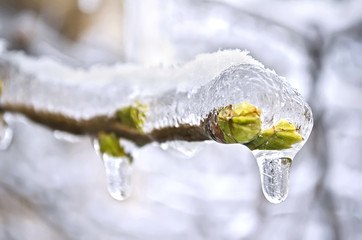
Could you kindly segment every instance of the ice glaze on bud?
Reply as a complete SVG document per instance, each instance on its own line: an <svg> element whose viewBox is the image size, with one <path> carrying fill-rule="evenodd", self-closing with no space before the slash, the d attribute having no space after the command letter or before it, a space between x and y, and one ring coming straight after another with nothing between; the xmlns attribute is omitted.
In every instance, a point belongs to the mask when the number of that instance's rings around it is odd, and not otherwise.
<svg viewBox="0 0 362 240"><path fill-rule="evenodd" d="M246 145L252 150L256 149L263 150L278 150L291 148L292 145L296 143L301 142L303 138L296 130L294 124L290 123L286 120L282 119L274 126L262 131L258 136L258 137Z"/></svg>
<svg viewBox="0 0 362 240"><path fill-rule="evenodd" d="M287 120L281 119L276 125L264 130L260 130L262 125L260 117L261 110L246 102L243 103L235 105L230 105L219 110L218 117L218 124L223 133L224 137L226 143L239 143L244 144L252 150L278 150L291 148L292 145L303 140L302 136L297 132L294 124L288 122Z"/></svg>
<svg viewBox="0 0 362 240"><path fill-rule="evenodd" d="M226 107L219 110L218 119L218 124L222 131L223 132L226 143L247 143L251 141L256 138L261 129L260 110L257 108L246 102L235 105L230 105Z"/></svg>

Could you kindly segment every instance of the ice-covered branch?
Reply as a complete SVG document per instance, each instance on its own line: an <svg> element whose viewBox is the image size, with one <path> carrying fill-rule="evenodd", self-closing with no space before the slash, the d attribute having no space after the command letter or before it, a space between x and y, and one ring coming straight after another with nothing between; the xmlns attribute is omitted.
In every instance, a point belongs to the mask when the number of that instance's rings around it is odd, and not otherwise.
<svg viewBox="0 0 362 240"><path fill-rule="evenodd" d="M215 58L205 55L182 67L175 67L167 69L155 68L142 68L135 66L119 65L111 67L97 67L87 70L69 68L49 59L36 59L30 58L20 53L14 53L2 52L0 66L4 89L0 109L4 111L19 113L36 122L54 129L76 134L97 135L99 131L113 132L119 137L131 140L139 145L143 145L153 141L162 142L171 140L201 141L215 138L212 133L218 133L209 127L207 116L195 116L192 123L174 120L177 115L172 116L169 109L165 109L164 116L170 115L170 119L162 119L162 115L147 117L154 120L155 127L148 124L148 132L140 132L126 126L117 120L113 114L120 108L130 105L137 101L148 102L153 99L169 95L176 86L178 91L186 93L187 89L195 89L204 82L208 82L220 72L233 64L247 63L260 64L244 53L236 51L219 52ZM160 106L167 104L167 100L159 102ZM165 124L165 120L175 124ZM151 101L150 106L156 103Z"/></svg>
<svg viewBox="0 0 362 240"><path fill-rule="evenodd" d="M2 111L22 114L35 122L43 125L49 127L54 130L58 130L70 133L76 135L84 135L97 136L98 133L102 131L107 132L114 133L117 137L129 140L141 146L150 143L154 141L158 142L162 142L174 140L197 141L211 140L210 136L207 135L206 131L199 126L193 126L184 124L177 127L166 127L159 129L155 129L149 133L142 133L119 122L115 116L111 116L103 115L94 117L87 119L77 119L69 117L60 113L55 113L41 110L37 110L33 107L19 104L5 104L0 107Z"/></svg>
<svg viewBox="0 0 362 240"><path fill-rule="evenodd" d="M111 67L97 67L87 70L69 68L49 59L33 59L25 56L20 53L3 53L1 59L1 74L4 84L4 90L2 95L1 110L20 113L35 121L51 128L68 132L74 134L82 134L95 135L100 131L114 132L120 137L128 139L142 145L154 141L162 142L169 140L201 141L214 138L219 139L220 137L212 135L218 131L211 131L210 124L207 117L217 106L211 108L198 114L194 111L189 113L185 112L182 117L177 111L184 111L194 105L196 111L202 104L202 99L196 99L183 109L162 108L166 104L184 104L184 97L189 98L195 90L201 87L203 83L209 82L221 72L230 66L240 64L252 64L256 66L262 65L250 57L245 52L233 51L226 51L211 55L204 55L181 67L165 68L143 68L135 66L119 65ZM132 105L135 101L146 102L153 114L148 113L144 134L126 126L115 119L114 114L120 108ZM179 96L178 102L172 99L176 91ZM158 112L164 110L163 114Z"/></svg>
<svg viewBox="0 0 362 240"><path fill-rule="evenodd" d="M279 202L285 199L287 182L291 160L307 140L312 127L312 115L309 107L300 94L285 80L249 56L246 51L228 50L214 53L200 55L196 59L181 66L163 67L144 67L129 65L97 66L90 69L73 69L49 59L33 59L22 54L3 51L0 58L0 73L3 84L0 102L2 111L20 113L35 121L51 128L77 134L86 134L99 138L101 153L120 158L124 151L116 140L118 138L130 140L138 145L143 145L154 141L161 142L176 140L195 141L213 140L223 143L240 143L248 146L256 157L262 173L263 189L270 201Z"/></svg>

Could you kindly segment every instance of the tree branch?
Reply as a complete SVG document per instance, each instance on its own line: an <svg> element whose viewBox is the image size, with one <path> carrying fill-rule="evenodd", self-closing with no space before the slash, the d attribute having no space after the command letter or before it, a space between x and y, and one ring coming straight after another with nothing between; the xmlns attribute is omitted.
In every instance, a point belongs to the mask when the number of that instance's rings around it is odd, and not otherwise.
<svg viewBox="0 0 362 240"><path fill-rule="evenodd" d="M142 133L119 122L114 115L110 116L103 115L84 120L79 120L57 113L53 113L34 109L33 107L17 104L5 104L0 106L0 111L18 113L23 115L35 122L54 130L58 130L70 133L76 135L83 135L96 136L101 131L114 133L117 137L129 140L139 145L144 145L153 142L164 142L172 140L197 141L202 141L214 139L222 139L222 132L217 129L217 124L213 124L213 128L207 127L211 117L206 119L197 126L193 126L186 124L179 125L178 127L169 127L158 129L156 129L149 133ZM217 133L215 137L211 130Z"/></svg>
<svg viewBox="0 0 362 240"><path fill-rule="evenodd" d="M20 54L7 53L0 56L0 80L3 79L3 92L1 96L0 111L18 113L23 115L35 122L53 129L77 135L86 135L97 137L100 132L113 133L116 137L129 140L140 146L154 142L163 142L175 140L194 141L213 140L222 143L235 143L248 144L249 148L269 150L289 149L293 144L303 141L310 133L311 125L293 125L293 117L299 123L312 123L311 112L304 100L286 81L243 52L236 50L206 55L193 61L178 69L164 70L148 69L144 70L124 68L91 69L87 71L69 68L45 59L33 59ZM178 85L170 86L167 80L173 77L188 81L190 92L179 91ZM272 120L261 115L261 111L277 117L270 128L262 129L262 120ZM195 68L208 62L206 69L211 69L213 73L200 74ZM156 83L159 94L149 93L147 89L154 88ZM199 86L191 80L200 78ZM109 81L99 82L97 78L105 78ZM160 78L165 81L161 87ZM250 96L250 89L256 92ZM294 108L291 116L290 108ZM268 102L274 102L272 107ZM218 69L214 69L215 62ZM146 85L151 82L155 85ZM263 110L265 105L269 108ZM193 74L189 75L190 70Z"/></svg>

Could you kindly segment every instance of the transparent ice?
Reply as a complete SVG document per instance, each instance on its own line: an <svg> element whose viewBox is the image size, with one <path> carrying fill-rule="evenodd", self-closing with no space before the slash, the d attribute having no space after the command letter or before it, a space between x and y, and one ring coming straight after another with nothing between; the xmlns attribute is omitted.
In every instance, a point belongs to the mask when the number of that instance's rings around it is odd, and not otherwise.
<svg viewBox="0 0 362 240"><path fill-rule="evenodd" d="M191 61L181 66L155 67L149 67L127 64L116 64L112 66L97 65L87 69L69 67L49 58L33 58L20 53L3 51L0 56L0 72L8 74L4 76L5 84L1 100L5 103L22 103L39 109L63 113L75 118L82 119L90 118L96 115L111 113L121 107L128 106L136 101L155 98L171 90L186 92L194 91L199 87L209 82L230 66L249 63L258 66L263 65L250 57L246 51L234 50L226 50L210 54L201 54Z"/></svg>
<svg viewBox="0 0 362 240"><path fill-rule="evenodd" d="M292 160L289 158L276 158L270 157L258 162L261 179L263 191L266 198L272 203L279 203L285 200L287 196L288 192L288 182Z"/></svg>
<svg viewBox="0 0 362 240"><path fill-rule="evenodd" d="M131 176L132 169L130 163L129 158L125 157L113 157L104 153L103 159L107 177L108 185L108 190L110 194L114 199L119 200L125 200L130 196L131 190L130 180Z"/></svg>
<svg viewBox="0 0 362 240"><path fill-rule="evenodd" d="M125 156L123 157L114 157L105 153L100 153L99 150L98 140L96 138L93 142L94 149L98 153L102 160L104 165L107 181L107 188L109 193L114 199L119 200L125 200L130 196L131 192L131 182L132 168L131 163L129 158Z"/></svg>
<svg viewBox="0 0 362 240"><path fill-rule="evenodd" d="M209 54L203 54L182 66L164 67L143 67L126 65L104 66L95 67L88 70L69 68L49 59L33 59L18 53L5 53L0 60L13 66L10 70L4 86L4 92L0 101L6 104L20 103L32 106L36 109L58 112L77 118L88 118L100 114L111 114L121 107L128 106L136 102L147 105L146 120L143 131L147 133L153 130L168 127L176 127L182 124L197 125L211 113L221 107L246 101L255 106L261 110L262 129L268 128L276 124L279 120L284 119L294 124L297 130L305 140L296 144L290 149L276 151L264 150L254 150L253 153L259 165L263 191L268 200L274 203L282 202L287 195L287 189L290 168L290 164L285 164L285 159L293 159L308 138L313 124L311 109L300 94L284 79L252 58L246 51L234 50L227 50ZM117 176L121 165L126 164L122 159L117 160L105 155L104 159L106 167L113 166ZM112 172L109 179L113 180Z"/></svg>
<svg viewBox="0 0 362 240"><path fill-rule="evenodd" d="M250 64L244 64L233 66L221 73L218 77L201 87L193 89L189 92L184 91L172 90L158 97L153 99L146 104L151 107L146 116L148 120L145 127L145 131L150 131L155 128L160 128L182 124L198 125L210 112L221 107L246 101L261 109L262 127L264 129L268 128L277 123L280 119L285 119L294 124L299 133L303 136L304 140L300 143L296 144L290 149L276 151L264 150L254 150L253 153L257 160L260 171L263 192L267 199L273 203L280 203L287 197L289 176L291 161L307 139L310 133L313 123L312 114L310 108L301 95L286 81L271 71L262 67ZM287 164L285 159L292 159Z"/></svg>
<svg viewBox="0 0 362 240"><path fill-rule="evenodd" d="M13 131L9 125L8 127L8 125L5 120L4 120L2 115L0 113L0 151L6 150L10 145L12 141L13 135Z"/></svg>

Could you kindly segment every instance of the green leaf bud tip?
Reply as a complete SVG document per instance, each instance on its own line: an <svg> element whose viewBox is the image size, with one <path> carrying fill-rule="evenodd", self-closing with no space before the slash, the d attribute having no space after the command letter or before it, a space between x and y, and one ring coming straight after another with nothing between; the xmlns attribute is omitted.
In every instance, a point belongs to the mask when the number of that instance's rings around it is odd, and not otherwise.
<svg viewBox="0 0 362 240"><path fill-rule="evenodd" d="M256 138L261 129L260 110L257 108L246 102L235 105L230 105L226 107L219 110L218 119L218 124L222 131L223 132L226 143L247 143Z"/></svg>
<svg viewBox="0 0 362 240"><path fill-rule="evenodd" d="M256 139L245 145L249 147L252 150L256 149L263 150L279 150L291 148L293 144L303 141L303 137L296 131L294 124L290 123L286 120L282 119L276 125L264 130L260 133Z"/></svg>
<svg viewBox="0 0 362 240"><path fill-rule="evenodd" d="M143 126L146 119L146 115L145 113L147 109L147 107L138 103L136 103L132 106L126 107L121 109L116 112L116 117L118 121L122 124L134 129L138 130L139 132L143 132Z"/></svg>
<svg viewBox="0 0 362 240"><path fill-rule="evenodd" d="M102 154L104 153L114 157L121 157L126 156L126 154L123 147L120 145L119 140L115 134L113 133L111 133L99 132L98 137L98 139L100 151Z"/></svg>
<svg viewBox="0 0 362 240"><path fill-rule="evenodd" d="M223 133L224 137L226 143L240 143L244 144L252 150L258 149L261 150L278 150L291 148L293 144L303 141L302 137L296 130L294 125L283 119L279 121L276 125L262 131L261 130L261 125L262 125L260 117L261 110L246 102L235 105L230 105L219 110L218 117L218 124Z"/></svg>

